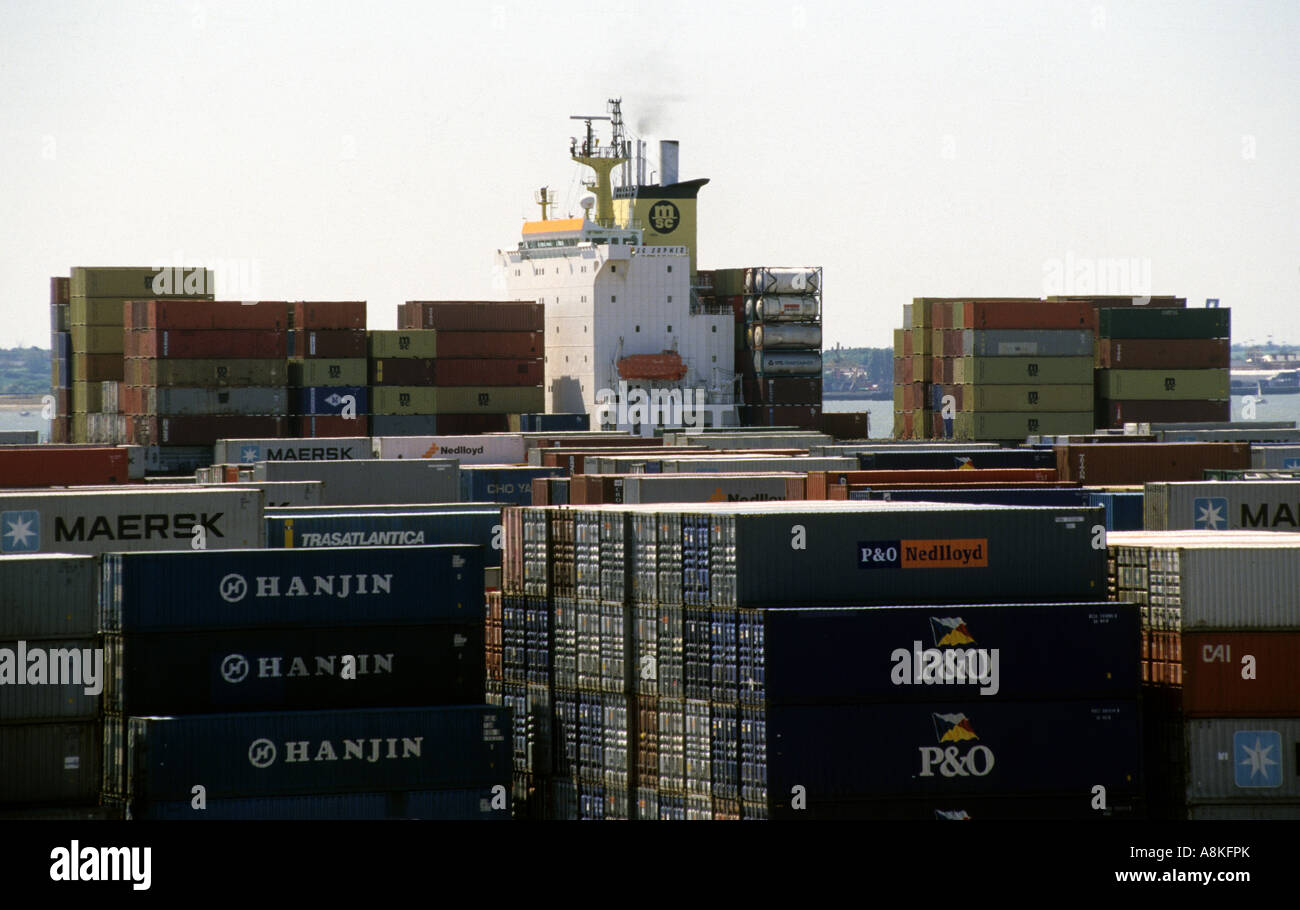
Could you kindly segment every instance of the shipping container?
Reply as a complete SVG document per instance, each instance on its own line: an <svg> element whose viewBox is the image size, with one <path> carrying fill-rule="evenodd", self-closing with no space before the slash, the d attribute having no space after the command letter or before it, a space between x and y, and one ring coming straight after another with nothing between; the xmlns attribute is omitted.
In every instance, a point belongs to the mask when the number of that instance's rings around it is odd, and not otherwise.
<svg viewBox="0 0 1300 910"><path fill-rule="evenodd" d="M437 345L438 332L431 330L399 330L394 331L388 330L371 330L367 333L368 339L368 356L372 359L395 358L408 358L431 359L439 356Z"/></svg>
<svg viewBox="0 0 1300 910"><path fill-rule="evenodd" d="M120 326L80 326L72 325L70 329L71 343L74 354L90 353L123 355L126 334Z"/></svg>
<svg viewBox="0 0 1300 910"><path fill-rule="evenodd" d="M1300 445L1252 445L1252 467L1291 470L1300 470Z"/></svg>
<svg viewBox="0 0 1300 910"><path fill-rule="evenodd" d="M484 700L484 627L482 622L429 622L404 626L370 627L360 603L347 628L237 629L109 635L106 640L110 682L104 693L106 711L125 716L474 704Z"/></svg>
<svg viewBox="0 0 1300 910"><path fill-rule="evenodd" d="M290 548L405 546L450 543L467 543L482 546L485 563L491 566L500 566L501 547L500 542L501 508L480 508L476 510L411 513L393 512L342 515L282 514L266 517L268 546Z"/></svg>
<svg viewBox="0 0 1300 910"><path fill-rule="evenodd" d="M1056 468L1055 454L1049 450L1022 449L970 448L949 446L942 448L911 447L895 449L881 449L857 453L860 470L946 469L953 468L987 469L1019 468L1023 469Z"/></svg>
<svg viewBox="0 0 1300 910"><path fill-rule="evenodd" d="M713 474L699 475L679 474L631 474L622 477L622 501L630 504L712 502L761 502L803 498L804 477L795 473L773 474Z"/></svg>
<svg viewBox="0 0 1300 910"><path fill-rule="evenodd" d="M107 267L75 267L71 270L69 297L113 297L133 299L152 297L182 296L198 299L212 300L216 280L213 271L200 268L180 267L161 268Z"/></svg>
<svg viewBox="0 0 1300 910"><path fill-rule="evenodd" d="M1206 803L1192 802L1187 805L1187 819L1194 821L1261 821L1300 820L1300 802L1287 803L1283 802L1236 804Z"/></svg>
<svg viewBox="0 0 1300 910"><path fill-rule="evenodd" d="M973 820L995 822L1133 821L1152 818L1148 801L1131 789L1119 794L1108 793L1105 808L1096 807L1088 793L1038 794L1029 797L1019 792L975 796L923 797L904 799L872 798L838 798L808 799L804 807L796 811L788 803L769 806L746 802L741 804L741 818L817 821L922 822L940 822Z"/></svg>
<svg viewBox="0 0 1300 910"><path fill-rule="evenodd" d="M124 360L122 354L80 354L74 358L70 356L64 359L68 362L60 364L60 380L72 377L62 385L70 386L72 382L99 382L107 380L120 380L124 378Z"/></svg>
<svg viewBox="0 0 1300 910"><path fill-rule="evenodd" d="M291 304L291 328L298 330L323 330L364 329L366 325L366 305L364 301L346 302L298 301Z"/></svg>
<svg viewBox="0 0 1300 910"><path fill-rule="evenodd" d="M1066 330L998 330L962 329L961 334L961 349L953 353L966 357L1008 356L1021 358L1028 357L1093 357L1093 335L1092 331Z"/></svg>
<svg viewBox="0 0 1300 910"><path fill-rule="evenodd" d="M512 359L440 359L434 364L435 383L441 387L472 386L541 386L543 379L543 359L518 360Z"/></svg>
<svg viewBox="0 0 1300 910"><path fill-rule="evenodd" d="M1082 445L1064 445L1056 447L1058 469L1061 479L1094 485L1134 484L1151 482L1200 480L1207 469L1242 469L1250 467L1250 446L1245 444L1213 443L1091 443Z"/></svg>
<svg viewBox="0 0 1300 910"><path fill-rule="evenodd" d="M1274 481L1151 483L1146 486L1145 527L1149 530L1169 530L1192 529L1211 531L1237 530L1300 531L1300 480Z"/></svg>
<svg viewBox="0 0 1300 910"><path fill-rule="evenodd" d="M501 783L509 775L509 711L485 705L417 709L408 708L278 713L222 714L182 717L132 718L129 722L130 795L134 804L191 799L193 781L203 780L209 799L382 791L395 792L488 786Z"/></svg>
<svg viewBox="0 0 1300 910"><path fill-rule="evenodd" d="M968 487L958 485L924 489L901 489L889 487L884 489L858 488L850 486L847 499L851 501L877 500L907 502L951 502L1014 506L1059 506L1090 505L1085 491L1077 489L998 487L990 488Z"/></svg>
<svg viewBox="0 0 1300 910"><path fill-rule="evenodd" d="M995 385L946 386L937 384L932 387L941 396L960 389L960 396L956 406L957 410L976 412L1046 412L1051 413L1084 412L1091 423L1094 393L1092 385L1009 384Z"/></svg>
<svg viewBox="0 0 1300 910"><path fill-rule="evenodd" d="M439 424L439 415L383 415L373 414L370 418L371 433L376 438L405 436L431 436L437 432ZM444 418L449 418L444 423L453 423L455 415L440 415ZM480 415L468 415L472 417L479 417ZM498 415L482 415L494 417Z"/></svg>
<svg viewBox="0 0 1300 910"><path fill-rule="evenodd" d="M1187 747L1186 793L1188 801L1231 801L1244 804L1300 801L1300 776L1297 772L1297 746L1300 742L1300 718L1244 718L1190 719L1186 723Z"/></svg>
<svg viewBox="0 0 1300 910"><path fill-rule="evenodd" d="M760 324L753 328L753 348L763 350L794 349L815 349L820 351L822 347L822 330L820 325L794 324L777 323L765 326Z"/></svg>
<svg viewBox="0 0 1300 910"><path fill-rule="evenodd" d="M66 448L47 445L31 446L6 446L0 449L0 488L23 488L61 485L124 484L128 482L128 456L124 449L113 447L88 447ZM7 522L0 534L8 535L12 532ZM11 552L7 545L2 552Z"/></svg>
<svg viewBox="0 0 1300 910"><path fill-rule="evenodd" d="M1104 508L1106 517L1105 526L1107 531L1138 531L1144 528L1144 493L1140 491L1128 492L1087 491L1087 505Z"/></svg>
<svg viewBox="0 0 1300 910"><path fill-rule="evenodd" d="M523 437L515 434L489 436L418 436L374 437L372 441L374 457L388 459L446 457L456 458L461 464L517 464L526 461Z"/></svg>
<svg viewBox="0 0 1300 910"><path fill-rule="evenodd" d="M744 401L752 404L789 405L822 405L822 377L793 377L775 377L760 379L756 378L743 380L742 389Z"/></svg>
<svg viewBox="0 0 1300 910"><path fill-rule="evenodd" d="M230 358L248 358L269 359L287 357L287 339L285 331L265 330L169 330L133 329L124 333L124 356L161 359L180 358L213 359Z"/></svg>
<svg viewBox="0 0 1300 910"><path fill-rule="evenodd" d="M432 359L401 358L391 359L372 359L369 364L369 376L371 385L416 386L432 386L435 382L436 361Z"/></svg>
<svg viewBox="0 0 1300 910"><path fill-rule="evenodd" d="M309 548L161 553L114 553L103 556L101 581L102 623L104 631L130 633L190 629L230 629L320 627L403 625L432 621L482 622L483 614L483 551L475 545L450 544L416 547Z"/></svg>
<svg viewBox="0 0 1300 910"><path fill-rule="evenodd" d="M1300 717L1300 686L1296 685L1294 670L1300 663L1300 631L1244 632L1183 632L1182 647L1184 712L1191 717ZM1252 671L1251 675L1244 675L1243 666L1248 663ZM1299 614L1295 619L1295 627L1300 630Z"/></svg>
<svg viewBox="0 0 1300 910"><path fill-rule="evenodd" d="M237 464L249 465L261 461L290 461L295 462L337 460L347 461L370 458L370 437L331 438L327 442L311 438L221 439L215 444L213 452L213 463L230 465Z"/></svg>
<svg viewBox="0 0 1300 910"><path fill-rule="evenodd" d="M590 419L587 413L534 413L522 412L518 415L520 424L516 431L528 433L549 433L571 431L580 431L585 432L590 430Z"/></svg>
<svg viewBox="0 0 1300 910"><path fill-rule="evenodd" d="M1103 308L1098 311L1098 337L1114 339L1225 339L1230 337L1230 308L1203 309L1141 308Z"/></svg>
<svg viewBox="0 0 1300 910"><path fill-rule="evenodd" d="M1097 396L1106 399L1131 399L1147 401L1166 400L1216 400L1229 398L1229 370L1224 368L1199 370L1161 370L1157 369L1101 370L1097 372Z"/></svg>
<svg viewBox="0 0 1300 910"><path fill-rule="evenodd" d="M56 720L62 722L98 719L106 678L106 662L101 640L98 635L73 639L0 639L0 659L8 668L0 689L0 720L5 724Z"/></svg>
<svg viewBox="0 0 1300 910"><path fill-rule="evenodd" d="M1227 369L1230 364L1230 339L1167 338L1151 339L1115 339L1102 337L1097 340L1096 364L1099 369L1182 370Z"/></svg>
<svg viewBox="0 0 1300 910"><path fill-rule="evenodd" d="M0 807L34 806L93 805L98 799L102 746L98 724L94 722L57 723L0 724L0 766L5 770L0 776Z"/></svg>
<svg viewBox="0 0 1300 910"><path fill-rule="evenodd" d="M273 438L287 434L289 428L288 417L223 414L198 416L127 416L129 442L138 445L153 446L212 447L221 438L266 437Z"/></svg>
<svg viewBox="0 0 1300 910"><path fill-rule="evenodd" d="M321 480L325 485L325 494L330 505L350 505L413 502L449 502L459 499L459 467L455 459L386 460L375 459L314 461L262 461L255 463L254 480Z"/></svg>
<svg viewBox="0 0 1300 910"><path fill-rule="evenodd" d="M288 327L289 304L282 301L259 301L255 302L199 300L191 298L169 299L165 298L129 299L122 315L125 328L167 330L256 330L284 332Z"/></svg>
<svg viewBox="0 0 1300 910"><path fill-rule="evenodd" d="M186 387L273 387L286 385L288 380L287 362L283 359L178 359L164 360L133 358L124 361L124 383L129 386Z"/></svg>
<svg viewBox="0 0 1300 910"><path fill-rule="evenodd" d="M462 501L492 501L515 505L532 505L532 484L537 478L563 476L565 470L555 467L528 467L504 465L462 465L460 472L460 497Z"/></svg>
<svg viewBox="0 0 1300 910"><path fill-rule="evenodd" d="M391 386L373 388L372 412L378 414L468 414L476 412L495 413L521 413L535 411L543 406L544 393L541 385L532 387L488 386L476 387L442 387L434 388Z"/></svg>
<svg viewBox="0 0 1300 910"><path fill-rule="evenodd" d="M0 520L7 530L0 538L0 552L5 554L58 553L99 554L114 551L163 550L189 550L199 538L210 551L261 546L264 542L262 493L253 490L208 488L189 490L170 489L155 491L138 487L121 492L89 491L26 493L0 493Z"/></svg>
<svg viewBox="0 0 1300 910"><path fill-rule="evenodd" d="M544 333L529 331L510 332L502 331L439 331L438 336L438 355L439 359L456 358L496 358L541 359L545 354Z"/></svg>
<svg viewBox="0 0 1300 910"><path fill-rule="evenodd" d="M446 331L476 331L537 332L544 330L543 307L540 303L517 301L409 301L398 309L398 329L434 329Z"/></svg>
<svg viewBox="0 0 1300 910"><path fill-rule="evenodd" d="M132 406L124 409L126 413L151 416L208 416L212 415L285 416L288 412L288 395L285 387L187 388L144 387L133 390L128 387L126 399Z"/></svg>
<svg viewBox="0 0 1300 910"><path fill-rule="evenodd" d="M946 469L928 470L913 469L879 470L809 471L806 492L808 499L827 499L829 490L832 486L905 484L911 486L931 484L960 483L975 485L990 483L1056 483L1057 477L1055 469L1030 468L973 468L951 467Z"/></svg>
<svg viewBox="0 0 1300 910"><path fill-rule="evenodd" d="M308 359L288 361L289 385L301 387L322 386L365 386L367 382L367 362L365 358L312 358Z"/></svg>
<svg viewBox="0 0 1300 910"><path fill-rule="evenodd" d="M147 820L321 821L328 820L390 820L395 819L461 821L510 819L510 813L504 790L508 778L503 776L501 785L425 791L359 793L217 799L208 800L202 810L195 810L192 799L144 804L133 807L132 818Z"/></svg>
<svg viewBox="0 0 1300 910"><path fill-rule="evenodd" d="M287 333L287 354L292 358L358 359L367 357L367 341L365 329L337 329L307 330L295 329Z"/></svg>
<svg viewBox="0 0 1300 910"><path fill-rule="evenodd" d="M1046 301L1034 299L1007 299L1003 300L978 300L956 301L951 306L954 316L954 328L992 329L1091 329L1093 325L1093 308L1086 303Z"/></svg>
<svg viewBox="0 0 1300 910"><path fill-rule="evenodd" d="M755 371L763 378L790 375L820 374L822 370L822 358L819 351L756 351L752 354Z"/></svg>
<svg viewBox="0 0 1300 910"><path fill-rule="evenodd" d="M325 416L339 416L349 413L353 416L363 416L369 414L369 397L368 386L343 386L305 387L296 389L294 393L295 412L300 415Z"/></svg>
<svg viewBox="0 0 1300 910"><path fill-rule="evenodd" d="M1150 423L1172 420L1185 420L1228 421L1231 416L1231 401L1226 397L1220 400L1100 400L1098 407L1098 423L1107 427L1121 427L1126 423Z"/></svg>

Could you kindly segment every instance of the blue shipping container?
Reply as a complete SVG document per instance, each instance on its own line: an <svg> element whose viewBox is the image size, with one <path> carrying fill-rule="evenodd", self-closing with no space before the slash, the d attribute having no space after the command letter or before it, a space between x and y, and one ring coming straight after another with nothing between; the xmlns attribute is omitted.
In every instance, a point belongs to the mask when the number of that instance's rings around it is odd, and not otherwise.
<svg viewBox="0 0 1300 910"><path fill-rule="evenodd" d="M485 705L432 708L408 708L336 711L204 715L130 718L127 758L132 803L156 803L191 799L194 782L203 782L209 800L308 794L387 792L509 786L511 770L509 709Z"/></svg>
<svg viewBox="0 0 1300 910"><path fill-rule="evenodd" d="M368 387L340 386L338 387L304 387L296 390L296 414L322 416L340 415L346 405L351 404L354 416L363 416L369 413Z"/></svg>
<svg viewBox="0 0 1300 910"><path fill-rule="evenodd" d="M532 505L532 481L539 477L557 477L565 475L565 469L558 467L532 467L481 465L463 465L460 469L460 488L462 501L488 501L516 505Z"/></svg>
<svg viewBox="0 0 1300 910"><path fill-rule="evenodd" d="M368 625L396 625L445 620L472 622L485 618L483 550L474 545L436 545L420 547L395 547L153 552L114 553L102 557L101 593L102 626L105 631L139 631L206 628L339 627L363 622Z"/></svg>
<svg viewBox="0 0 1300 910"><path fill-rule="evenodd" d="M371 415L369 422L371 436L430 436L437 435L437 415Z"/></svg>
<svg viewBox="0 0 1300 910"><path fill-rule="evenodd" d="M445 510L436 512L392 512L342 515L332 514L275 516L266 519L268 547L288 548L418 546L434 544L467 543L481 546L486 566L501 566L502 529L500 508L466 512Z"/></svg>
<svg viewBox="0 0 1300 910"><path fill-rule="evenodd" d="M528 432L590 431L590 416L585 413L542 413L540 414L520 414L520 432Z"/></svg>
<svg viewBox="0 0 1300 910"><path fill-rule="evenodd" d="M231 799L209 799L202 810L195 809L190 799L141 805L131 816L135 819L162 820L370 820L393 819L442 820L506 820L510 818L508 780L506 775L498 789L489 787L449 790L365 793Z"/></svg>
<svg viewBox="0 0 1300 910"><path fill-rule="evenodd" d="M1127 492L1107 492L1091 491L1087 493L1089 505L1105 508L1105 525L1107 531L1127 531L1144 529L1144 493L1139 491Z"/></svg>
<svg viewBox="0 0 1300 910"><path fill-rule="evenodd" d="M1106 602L878 607L741 609L736 620L739 644L739 696L742 704L803 703L835 699L846 701L934 701L940 698L979 701L1024 698L1136 697L1140 686L1140 613L1137 604ZM715 627L721 611L714 611Z"/></svg>

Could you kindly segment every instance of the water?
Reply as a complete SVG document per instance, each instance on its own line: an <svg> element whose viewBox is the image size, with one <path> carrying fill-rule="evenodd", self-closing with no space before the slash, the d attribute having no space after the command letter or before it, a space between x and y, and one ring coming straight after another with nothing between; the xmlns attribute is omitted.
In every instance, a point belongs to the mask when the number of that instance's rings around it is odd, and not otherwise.
<svg viewBox="0 0 1300 910"><path fill-rule="evenodd" d="M893 424L893 401L852 400L828 400L823 402L823 410L827 412L859 412L866 411L869 415L870 438L882 438L891 435ZM1264 402L1256 404L1254 420L1263 421L1292 421L1300 425L1300 394L1286 395L1269 395ZM1244 396L1232 396L1231 416L1233 422L1243 422Z"/></svg>
<svg viewBox="0 0 1300 910"><path fill-rule="evenodd" d="M50 433L50 423L42 417L40 403L24 405L20 408L0 407L0 431L30 431L35 430L41 432L41 441L48 441ZM27 417L20 416L20 410L25 409L31 412Z"/></svg>

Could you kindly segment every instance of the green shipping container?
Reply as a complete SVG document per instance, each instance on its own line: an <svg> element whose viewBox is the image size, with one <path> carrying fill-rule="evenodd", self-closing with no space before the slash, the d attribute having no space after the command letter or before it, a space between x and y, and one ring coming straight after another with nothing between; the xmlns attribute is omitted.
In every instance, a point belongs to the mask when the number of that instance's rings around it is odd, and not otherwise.
<svg viewBox="0 0 1300 910"><path fill-rule="evenodd" d="M993 356L989 357L963 357L954 359L953 382L957 384L977 384L988 385L1038 383L1062 385L1091 385L1093 381L1093 359L1089 357L1074 357Z"/></svg>
<svg viewBox="0 0 1300 910"><path fill-rule="evenodd" d="M1092 410L1076 412L1028 413L1018 412L959 412L954 421L954 438L976 440L1024 440L1027 436L1037 434L1057 435L1086 434L1093 432L1094 416Z"/></svg>
<svg viewBox="0 0 1300 910"><path fill-rule="evenodd" d="M112 298L139 299L156 297L179 296L211 300L216 298L214 272L195 267L175 268L104 268L74 267L71 272L70 293L71 298Z"/></svg>
<svg viewBox="0 0 1300 910"><path fill-rule="evenodd" d="M367 333L369 357L375 359L411 358L429 359L437 357L436 342L436 329L424 330L374 330Z"/></svg>
<svg viewBox="0 0 1300 910"><path fill-rule="evenodd" d="M360 358L346 358L344 359L310 359L289 361L289 384L298 387L329 386L368 386L367 360Z"/></svg>
<svg viewBox="0 0 1300 910"><path fill-rule="evenodd" d="M76 326L123 326L123 318L124 298L95 298L73 297L69 306L71 325Z"/></svg>
<svg viewBox="0 0 1300 910"><path fill-rule="evenodd" d="M249 387L282 386L288 382L287 361L280 359L175 359L158 360L143 358L130 358L125 361L125 384L131 386L185 387Z"/></svg>
<svg viewBox="0 0 1300 910"><path fill-rule="evenodd" d="M71 405L74 414L99 413L102 409L103 400L102 391L102 383L97 381L73 381Z"/></svg>
<svg viewBox="0 0 1300 910"><path fill-rule="evenodd" d="M1100 398L1112 400L1189 400L1228 399L1230 391L1229 371L1225 369L1206 370L1097 370L1097 393ZM1197 311L1184 311L1170 310L1170 312L1201 312Z"/></svg>
<svg viewBox="0 0 1300 910"><path fill-rule="evenodd" d="M901 412L905 410L904 401L904 394L905 384L894 384L893 389L893 393L894 411Z"/></svg>
<svg viewBox="0 0 1300 910"><path fill-rule="evenodd" d="M97 326L75 325L71 326L71 343L73 353L110 354L122 354L124 350L124 331L120 323L115 326Z"/></svg>
<svg viewBox="0 0 1300 910"><path fill-rule="evenodd" d="M965 387L962 400L962 410L977 412L1071 412L1092 411L1094 404L1093 387L1091 383L1068 385L1035 384L1003 385L971 385Z"/></svg>
<svg viewBox="0 0 1300 910"><path fill-rule="evenodd" d="M1203 309L1186 309L1164 308L1153 309L1131 308L1104 308L1098 310L1100 338L1162 338L1175 339L1198 338L1230 338L1230 308Z"/></svg>
<svg viewBox="0 0 1300 910"><path fill-rule="evenodd" d="M544 392L541 386L519 387L444 387L438 388L399 386L372 387L371 413L378 415L410 415L448 413L454 414L477 413L535 413L544 409Z"/></svg>

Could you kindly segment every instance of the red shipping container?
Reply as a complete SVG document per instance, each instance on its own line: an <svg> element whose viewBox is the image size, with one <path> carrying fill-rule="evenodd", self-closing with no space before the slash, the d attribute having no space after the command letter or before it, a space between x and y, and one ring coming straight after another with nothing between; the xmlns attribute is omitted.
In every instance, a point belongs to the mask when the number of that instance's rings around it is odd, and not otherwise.
<svg viewBox="0 0 1300 910"><path fill-rule="evenodd" d="M297 301L292 304L290 329L366 329L366 303L362 301L336 302L329 301Z"/></svg>
<svg viewBox="0 0 1300 910"><path fill-rule="evenodd" d="M441 414L437 414L437 427L439 435L469 435L494 432L506 432L509 428L509 420L506 414Z"/></svg>
<svg viewBox="0 0 1300 910"><path fill-rule="evenodd" d="M1125 423L1197 422L1227 422L1231 420L1231 403L1229 399L1213 400L1112 400L1102 399L1100 403L1097 416L1099 427L1120 428Z"/></svg>
<svg viewBox="0 0 1300 910"><path fill-rule="evenodd" d="M752 379L742 379L742 390L746 404L779 405L822 405L822 377L796 377Z"/></svg>
<svg viewBox="0 0 1300 910"><path fill-rule="evenodd" d="M368 357L368 352L366 333L365 329L337 329L311 330L295 329L288 332L288 356L307 359L314 358L354 359Z"/></svg>
<svg viewBox="0 0 1300 910"><path fill-rule="evenodd" d="M1268 631L1264 632L1185 632L1182 637L1183 703L1185 715L1198 717L1300 717L1300 689L1294 672L1300 664L1300 631ZM1243 678L1243 657L1253 657L1254 678Z"/></svg>
<svg viewBox="0 0 1300 910"><path fill-rule="evenodd" d="M544 330L544 309L540 303L521 301L408 301L399 311L399 329L436 329L450 331L514 331L535 332Z"/></svg>
<svg viewBox="0 0 1300 910"><path fill-rule="evenodd" d="M960 483L970 486L1006 484L1021 484L1029 482L1056 484L1059 473L1053 469L999 468L979 469L953 469L934 470L869 470L847 471L808 471L807 494L808 499L825 499L828 487L835 485L861 485L873 487L892 484L905 484L912 487L924 487L934 484Z"/></svg>
<svg viewBox="0 0 1300 910"><path fill-rule="evenodd" d="M1120 339L1100 338L1097 344L1097 367L1123 369L1222 369L1230 367L1230 341L1226 339Z"/></svg>
<svg viewBox="0 0 1300 910"><path fill-rule="evenodd" d="M527 331L514 332L506 331L440 331L435 338L438 359L475 357L488 358L539 359L544 356L544 333Z"/></svg>
<svg viewBox="0 0 1300 910"><path fill-rule="evenodd" d="M158 298L127 302L124 321L127 327L139 329L202 330L242 330L287 331L290 304L283 301L259 301L246 304L238 301L210 301L191 298Z"/></svg>
<svg viewBox="0 0 1300 910"><path fill-rule="evenodd" d="M124 385L119 388L119 402L121 413L130 416L145 415L147 412L145 408L145 387L139 386Z"/></svg>
<svg viewBox="0 0 1300 910"><path fill-rule="evenodd" d="M377 386L391 385L408 386L434 386L436 360L423 358L392 358L370 360L370 384Z"/></svg>
<svg viewBox="0 0 1300 910"><path fill-rule="evenodd" d="M127 453L125 449L114 447L86 447L64 448L53 445L36 446L0 446L0 488L30 488L54 486L94 485L128 483ZM11 529L5 528L0 530L7 533Z"/></svg>
<svg viewBox="0 0 1300 910"><path fill-rule="evenodd" d="M52 306L65 305L70 303L70 278L66 277L55 276L50 279L51 283L51 291L50 302Z"/></svg>
<svg viewBox="0 0 1300 910"><path fill-rule="evenodd" d="M300 415L290 419L294 436L301 438L322 438L367 436L369 428L367 416L362 415L352 418L345 418L340 416Z"/></svg>
<svg viewBox="0 0 1300 910"><path fill-rule="evenodd" d="M1084 301L1045 301L1033 299L994 301L966 301L958 305L963 309L962 328L990 329L1090 329L1094 320L1094 308Z"/></svg>
<svg viewBox="0 0 1300 910"><path fill-rule="evenodd" d="M1061 479L1091 485L1127 485L1167 481L1201 481L1206 469L1240 470L1251 467L1250 445L1245 443L1088 443L1079 445L1056 446L1057 470Z"/></svg>
<svg viewBox="0 0 1300 910"><path fill-rule="evenodd" d="M434 365L435 385L450 387L479 386L540 386L543 382L543 360L444 359L440 356Z"/></svg>
<svg viewBox="0 0 1300 910"><path fill-rule="evenodd" d="M199 446L213 444L219 439L256 439L289 437L289 418L233 415L153 417L135 415L127 417L128 438L138 445Z"/></svg>
<svg viewBox="0 0 1300 910"><path fill-rule="evenodd" d="M829 412L823 411L821 418L821 430L838 440L863 439L868 438L869 426L868 414L864 412Z"/></svg>
<svg viewBox="0 0 1300 910"><path fill-rule="evenodd" d="M195 359L223 359L228 358L251 359L279 359L287 356L287 333L282 331L262 330L143 330L128 330L125 334L125 357L164 359L176 358Z"/></svg>

